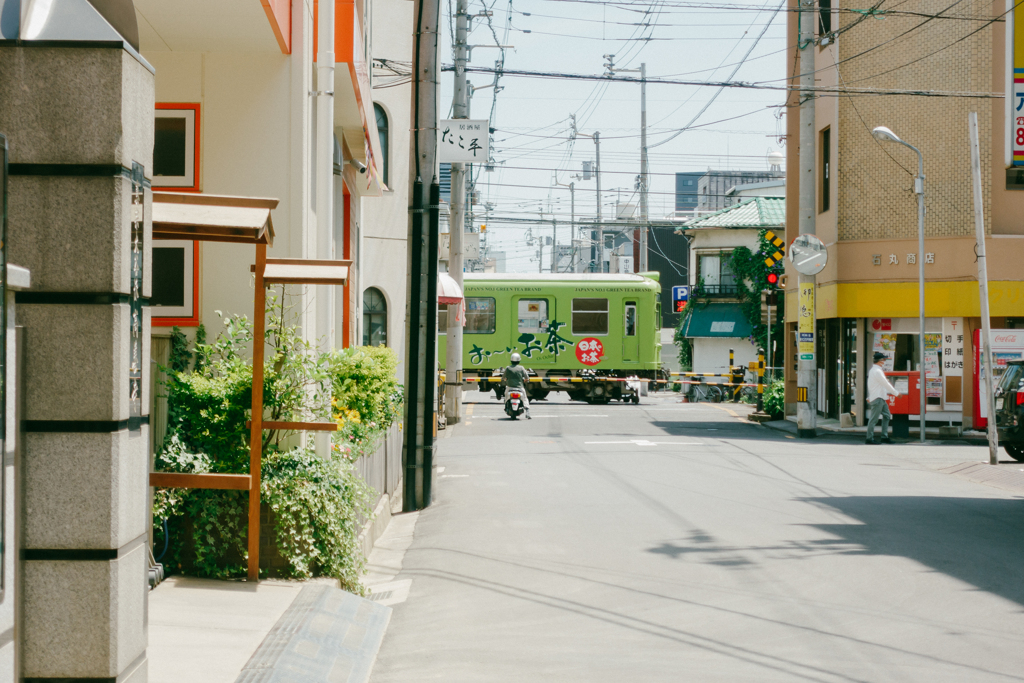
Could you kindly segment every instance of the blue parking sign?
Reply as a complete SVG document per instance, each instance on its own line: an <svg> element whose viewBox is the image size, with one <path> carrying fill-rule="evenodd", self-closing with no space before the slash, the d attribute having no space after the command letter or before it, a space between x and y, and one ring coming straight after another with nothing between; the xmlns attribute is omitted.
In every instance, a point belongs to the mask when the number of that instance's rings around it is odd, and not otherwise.
<svg viewBox="0 0 1024 683"><path fill-rule="evenodd" d="M672 291L673 310L678 313L683 312L687 303L690 291L690 286L673 286Z"/></svg>

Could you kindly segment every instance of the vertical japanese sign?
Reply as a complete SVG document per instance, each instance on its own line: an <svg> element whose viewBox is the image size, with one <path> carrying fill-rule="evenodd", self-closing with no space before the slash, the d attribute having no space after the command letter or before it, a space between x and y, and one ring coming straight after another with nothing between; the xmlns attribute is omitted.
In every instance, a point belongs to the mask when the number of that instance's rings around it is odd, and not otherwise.
<svg viewBox="0 0 1024 683"><path fill-rule="evenodd" d="M814 285L810 283L801 283L799 292L798 335L798 351L800 360L813 360L815 348L814 329L815 324L814 313Z"/></svg>
<svg viewBox="0 0 1024 683"><path fill-rule="evenodd" d="M489 158L489 120L449 119L440 121L440 136L438 150L439 161L445 163L449 162L462 163L486 162Z"/></svg>
<svg viewBox="0 0 1024 683"><path fill-rule="evenodd" d="M144 241L144 202L145 196L143 167L137 163L133 163L132 176L131 214L131 244L130 283L131 287L129 303L130 321L130 336L129 340L130 354L129 381L129 431L140 431L142 414L142 384L143 366L142 349Z"/></svg>
<svg viewBox="0 0 1024 683"><path fill-rule="evenodd" d="M946 376L962 376L964 361L964 329L963 318L943 318L942 349L941 354L942 374Z"/></svg>
<svg viewBox="0 0 1024 683"><path fill-rule="evenodd" d="M1016 16L1016 9L1014 9L1013 34L1013 98L1010 106L1011 126L1012 166L1024 166L1024 13L1019 20Z"/></svg>

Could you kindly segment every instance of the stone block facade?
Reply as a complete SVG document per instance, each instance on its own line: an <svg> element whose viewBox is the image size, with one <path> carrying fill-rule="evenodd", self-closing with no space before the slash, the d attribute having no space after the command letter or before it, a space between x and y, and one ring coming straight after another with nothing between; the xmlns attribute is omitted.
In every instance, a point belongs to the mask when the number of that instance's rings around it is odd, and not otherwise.
<svg viewBox="0 0 1024 683"><path fill-rule="evenodd" d="M17 292L15 310L24 334L23 430L17 474L20 517L16 524L20 556L14 589L2 597L21 600L22 607L15 629L18 677L31 680L144 682L147 678L148 506L149 437L148 410L150 315L144 306L151 289L151 190L154 111L154 70L126 44L82 42L64 45L0 42L0 128L8 137L10 153L8 258L35 273L30 288Z"/></svg>

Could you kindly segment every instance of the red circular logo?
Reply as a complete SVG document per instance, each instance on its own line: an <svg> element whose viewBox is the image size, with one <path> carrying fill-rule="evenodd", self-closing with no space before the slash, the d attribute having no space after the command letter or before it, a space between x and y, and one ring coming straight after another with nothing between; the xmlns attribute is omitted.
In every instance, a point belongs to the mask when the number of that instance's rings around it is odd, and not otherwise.
<svg viewBox="0 0 1024 683"><path fill-rule="evenodd" d="M597 338L584 338L576 344L575 351L577 359L582 363L589 366L597 365L603 359L603 344Z"/></svg>

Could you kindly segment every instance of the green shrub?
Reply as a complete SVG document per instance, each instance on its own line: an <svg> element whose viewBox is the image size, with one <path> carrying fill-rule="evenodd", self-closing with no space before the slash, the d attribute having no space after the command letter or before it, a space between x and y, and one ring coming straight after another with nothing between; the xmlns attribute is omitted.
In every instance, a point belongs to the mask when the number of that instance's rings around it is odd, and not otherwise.
<svg viewBox="0 0 1024 683"><path fill-rule="evenodd" d="M764 411L770 415L774 419L783 419L785 411L785 384L783 380L775 380L765 388L763 399Z"/></svg>
<svg viewBox="0 0 1024 683"><path fill-rule="evenodd" d="M319 459L311 447L288 447L288 433L264 432L261 495L275 517L276 549L289 565L288 575L300 578L323 574L339 579L345 588L358 592L363 563L357 540L358 526L370 517L371 490L357 475L351 463L366 452L401 413L401 388L394 376L398 357L388 348L320 352L299 335L279 297L268 297L267 356L264 368L264 419L279 421L338 420L344 428L334 436L334 452L348 456ZM252 398L251 325L245 315L226 318L224 331L208 345L198 333L193 370L184 337L172 339L173 368L167 369L168 434L157 455L157 470L190 473L246 473L249 469L249 419ZM247 551L247 492L195 489L157 489L154 507L155 538L158 555L166 539L169 554L162 560L170 570L220 578L245 575Z"/></svg>
<svg viewBox="0 0 1024 683"><path fill-rule="evenodd" d="M300 448L269 456L263 468L262 494L276 517L276 539L279 553L289 561L292 576L303 579L322 574L337 578L344 589L359 593L361 589L359 580L364 568L358 537L361 523L370 517L371 489L354 473L352 464L345 458L336 457L325 460L318 458L311 448Z"/></svg>

